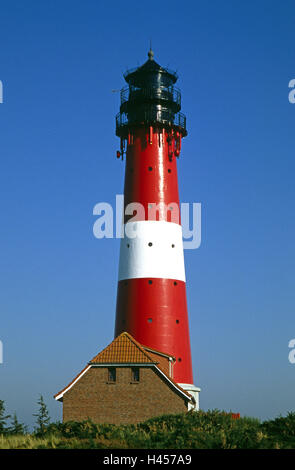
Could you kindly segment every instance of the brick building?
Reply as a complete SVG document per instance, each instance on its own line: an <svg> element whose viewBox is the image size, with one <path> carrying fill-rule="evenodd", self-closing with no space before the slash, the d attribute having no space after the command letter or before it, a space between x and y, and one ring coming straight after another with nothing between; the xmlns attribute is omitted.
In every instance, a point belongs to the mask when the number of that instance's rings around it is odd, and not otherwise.
<svg viewBox="0 0 295 470"><path fill-rule="evenodd" d="M173 365L176 359L168 354L151 349L140 344L128 333L123 332L108 345L105 349L95 356L79 374L62 390L53 397L63 403L63 421L81 421L89 418L96 423L126 424L140 422L158 415L184 412L195 407L195 402L193 397L173 380Z"/></svg>

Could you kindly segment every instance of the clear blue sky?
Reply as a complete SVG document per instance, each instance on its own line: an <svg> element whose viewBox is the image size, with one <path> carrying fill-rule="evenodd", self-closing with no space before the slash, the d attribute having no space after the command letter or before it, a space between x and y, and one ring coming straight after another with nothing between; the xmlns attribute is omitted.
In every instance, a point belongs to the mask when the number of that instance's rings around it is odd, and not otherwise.
<svg viewBox="0 0 295 470"><path fill-rule="evenodd" d="M202 246L197 250L185 252L188 299L195 383L202 388L201 407L231 410L266 419L294 409L295 367L288 362L288 341L295 337L294 304L294 169L295 106L288 102L288 83L295 75L295 6L293 1L223 1L117 2L53 0L49 2L7 0L0 2L0 76L4 89L4 103L0 104L1 210L0 310L1 314L0 338L4 346L4 362L0 367L0 398L5 400L7 409L31 426L39 394L43 393L53 420L60 419L62 406L51 397L69 382L93 356L113 339L119 247L119 240L96 240L92 234L94 204L103 201L113 203L116 195L123 192L124 165L114 156L119 144L114 132L114 119L119 107L119 94L111 92L124 86L122 74L126 68L142 64L145 60L151 37L156 61L178 71L189 134L184 142L179 164L180 197L183 202L202 202Z"/></svg>

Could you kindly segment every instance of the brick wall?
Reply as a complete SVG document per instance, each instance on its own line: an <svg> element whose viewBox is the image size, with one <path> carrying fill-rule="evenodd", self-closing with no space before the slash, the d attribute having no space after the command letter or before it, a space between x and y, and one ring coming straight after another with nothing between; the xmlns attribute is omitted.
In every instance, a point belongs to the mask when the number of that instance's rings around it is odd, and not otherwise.
<svg viewBox="0 0 295 470"><path fill-rule="evenodd" d="M168 413L178 413L187 411L186 400L172 389L156 371L149 367L140 368L140 383L131 383L131 367L117 367L116 372L116 383L108 383L108 369L103 367L91 367L83 376L63 397L63 421L81 421L88 418L97 423L104 423L123 424L140 422L155 416Z"/></svg>

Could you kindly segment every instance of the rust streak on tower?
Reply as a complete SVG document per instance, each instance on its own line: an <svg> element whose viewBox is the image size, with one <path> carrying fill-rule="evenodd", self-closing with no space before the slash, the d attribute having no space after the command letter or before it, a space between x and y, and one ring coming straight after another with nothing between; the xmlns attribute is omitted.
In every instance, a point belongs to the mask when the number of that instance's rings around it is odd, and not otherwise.
<svg viewBox="0 0 295 470"><path fill-rule="evenodd" d="M193 385L193 379L186 295L185 273L177 175L177 162L181 149L181 139L187 135L185 116L181 113L181 92L175 85L177 78L176 73L160 66L154 59L151 49L148 54L148 59L141 67L125 72L124 77L128 85L121 90L121 102L120 111L116 117L116 134L121 140L121 150L117 153L118 157L126 155L125 185L124 189L125 235L121 241L116 315L115 338L124 331L128 332L140 343L149 347L175 356L176 360L173 370L174 380L193 395L198 409L198 397L200 389ZM143 210L132 209L131 203L140 203Z"/></svg>

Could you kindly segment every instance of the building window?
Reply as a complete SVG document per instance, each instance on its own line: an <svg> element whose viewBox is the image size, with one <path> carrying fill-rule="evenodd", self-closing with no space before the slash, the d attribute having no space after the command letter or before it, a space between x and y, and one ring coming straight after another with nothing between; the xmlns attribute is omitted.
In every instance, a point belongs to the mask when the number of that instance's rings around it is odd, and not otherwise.
<svg viewBox="0 0 295 470"><path fill-rule="evenodd" d="M116 382L116 369L114 367L110 367L109 369L108 367L108 382Z"/></svg>
<svg viewBox="0 0 295 470"><path fill-rule="evenodd" d="M133 367L131 370L131 378L132 382L139 382L139 377L140 379L139 372L139 367Z"/></svg>

